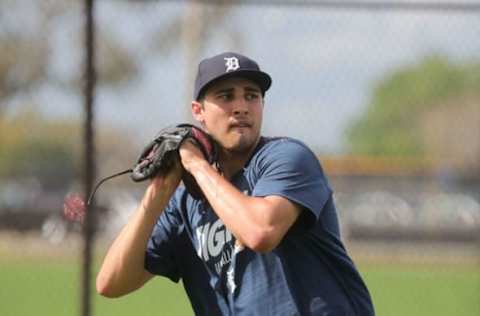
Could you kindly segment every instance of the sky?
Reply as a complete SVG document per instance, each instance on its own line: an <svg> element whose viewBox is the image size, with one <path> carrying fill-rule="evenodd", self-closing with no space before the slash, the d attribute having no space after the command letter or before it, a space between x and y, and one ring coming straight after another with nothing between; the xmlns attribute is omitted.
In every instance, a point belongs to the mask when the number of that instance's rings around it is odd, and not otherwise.
<svg viewBox="0 0 480 316"><path fill-rule="evenodd" d="M344 10L338 11L300 7L239 6L220 24L213 28L203 40L204 47L198 59L225 51L236 50L258 61L262 69L273 77L273 85L266 97L263 132L267 135L291 136L301 139L319 153L341 153L348 150L344 135L349 125L363 114L370 100L373 89L381 80L397 70L415 64L430 54L441 54L458 63L480 59L480 13L474 14L376 11L372 12ZM99 26L111 31L112 36L136 58L140 72L130 83L112 88L102 88L98 90L96 102L96 120L102 126L117 126L147 141L162 127L189 120L188 109L190 94L186 81L197 69L188 69L185 50L189 48L179 40L176 46L163 55L151 53L150 47L163 44L155 42L154 34L168 22L185 12L184 5L173 2L163 4L155 3L145 6L130 2L98 1L97 17ZM58 27L52 33L52 72L64 76L80 71L82 51L72 43L78 35L78 29L82 22L80 18L70 16L57 20ZM41 99L45 101L42 110L51 117L69 117L81 115L82 100L69 93L46 85L40 89Z"/></svg>

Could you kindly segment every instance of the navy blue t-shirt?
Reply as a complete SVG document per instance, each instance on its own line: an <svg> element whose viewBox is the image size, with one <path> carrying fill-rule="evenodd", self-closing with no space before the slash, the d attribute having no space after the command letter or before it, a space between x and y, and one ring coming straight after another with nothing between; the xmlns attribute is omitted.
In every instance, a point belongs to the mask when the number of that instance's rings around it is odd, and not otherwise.
<svg viewBox="0 0 480 316"><path fill-rule="evenodd" d="M167 277L176 282L182 280L196 315L276 315L369 316L374 315L373 307L368 290L341 242L338 221L331 190L317 158L302 142L289 138L268 138L262 137L254 153L244 168L231 179L232 184L246 195L260 197L275 195L284 197L302 207L302 213L277 247L267 254L257 253L247 248L236 245L235 238L226 228L207 202L192 199L183 187L179 188L158 220L147 247L145 266L149 272Z"/></svg>

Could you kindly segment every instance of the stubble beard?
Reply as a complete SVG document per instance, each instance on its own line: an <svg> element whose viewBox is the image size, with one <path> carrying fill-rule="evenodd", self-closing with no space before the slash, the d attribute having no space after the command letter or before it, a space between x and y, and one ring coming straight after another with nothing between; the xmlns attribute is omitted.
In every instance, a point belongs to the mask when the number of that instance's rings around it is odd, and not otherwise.
<svg viewBox="0 0 480 316"><path fill-rule="evenodd" d="M226 151L236 155L245 155L250 153L256 145L258 141L259 137L259 135L258 134L253 137L250 137L246 135L240 135L238 139L230 146L226 147L225 148Z"/></svg>

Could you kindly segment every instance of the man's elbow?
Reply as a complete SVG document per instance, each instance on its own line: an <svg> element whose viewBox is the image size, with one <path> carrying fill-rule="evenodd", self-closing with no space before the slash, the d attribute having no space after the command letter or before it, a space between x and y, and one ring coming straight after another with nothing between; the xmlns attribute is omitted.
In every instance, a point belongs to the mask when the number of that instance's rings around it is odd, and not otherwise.
<svg viewBox="0 0 480 316"><path fill-rule="evenodd" d="M246 239L246 246L252 250L259 253L266 253L270 252L276 248L280 242L282 238L274 229L263 229L265 230L260 230L251 234L250 237Z"/></svg>
<svg viewBox="0 0 480 316"><path fill-rule="evenodd" d="M109 298L117 298L123 295L124 294L120 293L113 288L109 282L102 277L101 276L97 276L96 283L96 290L98 294L104 297Z"/></svg>
<svg viewBox="0 0 480 316"><path fill-rule="evenodd" d="M142 287L145 283L154 276L144 270L142 270L143 274L136 275L136 278L126 278L119 279L115 278L115 275L104 274L103 275L101 271L97 276L96 283L96 290L99 295L109 298L117 298L128 294L137 290ZM131 272L128 276L132 277Z"/></svg>
<svg viewBox="0 0 480 316"><path fill-rule="evenodd" d="M96 286L96 290L98 294L104 297L111 298L115 298L116 296L111 291L106 284L103 283L98 281L98 279L97 278Z"/></svg>

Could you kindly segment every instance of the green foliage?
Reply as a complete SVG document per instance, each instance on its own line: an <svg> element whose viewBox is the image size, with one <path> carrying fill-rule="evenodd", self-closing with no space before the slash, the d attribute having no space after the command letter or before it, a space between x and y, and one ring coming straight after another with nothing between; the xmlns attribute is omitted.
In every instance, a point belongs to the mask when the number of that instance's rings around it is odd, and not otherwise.
<svg viewBox="0 0 480 316"><path fill-rule="evenodd" d="M54 187L61 187L73 179L78 162L77 156L78 150L74 145L78 137L79 125L73 122L47 120L34 111L26 111L9 118L0 119L0 177L10 178L35 177L45 186Z"/></svg>
<svg viewBox="0 0 480 316"><path fill-rule="evenodd" d="M357 154L380 155L420 155L425 154L425 149L419 137L419 119L424 112L434 107L443 106L445 100L460 98L464 95L480 91L480 64L457 65L440 56L430 56L418 64L395 72L379 82L374 90L371 102L363 116L351 126L347 133L347 139L353 153ZM457 104L455 101L449 104Z"/></svg>

